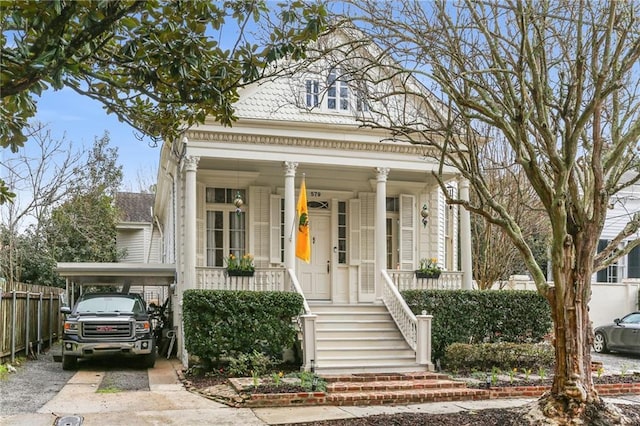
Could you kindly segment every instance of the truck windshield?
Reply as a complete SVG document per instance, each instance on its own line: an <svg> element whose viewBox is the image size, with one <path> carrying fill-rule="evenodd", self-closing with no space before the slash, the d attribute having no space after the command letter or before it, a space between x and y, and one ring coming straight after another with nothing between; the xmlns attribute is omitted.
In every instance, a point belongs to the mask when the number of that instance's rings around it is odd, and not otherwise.
<svg viewBox="0 0 640 426"><path fill-rule="evenodd" d="M138 300L133 298L117 297L110 297L102 296L98 297L90 298L79 301L77 306L76 311L80 313L85 312L129 312L140 313L144 311L143 308Z"/></svg>

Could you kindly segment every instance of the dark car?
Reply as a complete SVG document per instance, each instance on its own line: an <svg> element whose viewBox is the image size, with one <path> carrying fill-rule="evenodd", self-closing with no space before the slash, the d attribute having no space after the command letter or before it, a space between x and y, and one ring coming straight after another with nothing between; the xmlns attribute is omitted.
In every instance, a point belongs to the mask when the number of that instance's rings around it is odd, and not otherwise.
<svg viewBox="0 0 640 426"><path fill-rule="evenodd" d="M62 307L61 312L66 315L63 333L62 356L63 370L74 369L78 359L118 355L139 358L148 369L154 366L156 357L156 342L151 326L151 319L145 303L141 296L137 294L111 293L89 293L81 296L72 311L69 307Z"/></svg>
<svg viewBox="0 0 640 426"><path fill-rule="evenodd" d="M594 350L599 353L605 353L609 351L614 351L640 353L640 312L633 312L620 319L615 319L613 324L606 325L595 328L594 333L595 333L593 345Z"/></svg>

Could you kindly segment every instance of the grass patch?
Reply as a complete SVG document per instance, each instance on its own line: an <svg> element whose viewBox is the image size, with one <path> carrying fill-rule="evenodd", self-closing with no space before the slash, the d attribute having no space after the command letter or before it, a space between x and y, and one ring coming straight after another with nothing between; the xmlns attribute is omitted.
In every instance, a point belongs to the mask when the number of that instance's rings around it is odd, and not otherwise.
<svg viewBox="0 0 640 426"><path fill-rule="evenodd" d="M110 386L102 388L101 388L96 391L98 393L107 394L118 393L122 391L121 389L116 387Z"/></svg>

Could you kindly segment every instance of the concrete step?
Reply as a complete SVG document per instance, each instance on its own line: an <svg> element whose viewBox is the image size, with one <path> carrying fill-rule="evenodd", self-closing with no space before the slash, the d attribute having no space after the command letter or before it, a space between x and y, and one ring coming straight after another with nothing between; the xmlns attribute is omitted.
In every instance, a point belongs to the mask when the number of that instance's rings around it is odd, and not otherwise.
<svg viewBox="0 0 640 426"><path fill-rule="evenodd" d="M350 318L346 319L326 319L319 317L316 321L316 330L323 330L346 329L356 330L377 329L397 329L395 322L391 319L377 319L363 320Z"/></svg>
<svg viewBox="0 0 640 426"><path fill-rule="evenodd" d="M317 348L328 349L339 349L350 345L352 346L369 347L374 346L382 348L403 348L407 346L405 341L398 331L387 335L376 334L372 336L366 335L367 336L349 337L327 337L317 337ZM329 333L322 333L322 336L324 336Z"/></svg>
<svg viewBox="0 0 640 426"><path fill-rule="evenodd" d="M368 373L366 374L391 372L400 373L409 373L425 367L418 365L415 362L411 363L395 363L383 362L379 363L368 362L367 364L339 365L334 365L328 362L323 362L322 364L317 366L316 369L317 373L322 375L329 374Z"/></svg>
<svg viewBox="0 0 640 426"><path fill-rule="evenodd" d="M347 319L356 321L363 320L376 320L381 321L385 320L390 321L394 320L388 312L350 312L346 315L345 312L339 312L330 312L314 313L318 316L317 321L338 321Z"/></svg>
<svg viewBox="0 0 640 426"><path fill-rule="evenodd" d="M326 348L319 345L316 348L318 360L324 360L340 358L358 358L363 360L369 357L370 358L381 359L385 357L392 359L405 357L415 360L415 352L407 347L391 348L378 345L366 346L346 346L339 348Z"/></svg>
<svg viewBox="0 0 640 426"><path fill-rule="evenodd" d="M309 305L313 314L332 313L349 313L347 314L356 313L388 313L388 312L385 306L380 304L372 305L374 304L355 304L351 305L347 304L318 304L310 303Z"/></svg>
<svg viewBox="0 0 640 426"><path fill-rule="evenodd" d="M311 311L317 315L316 324L316 334L317 342L315 363L318 372L405 372L414 371L421 368L415 362L415 352L410 349L384 305L349 305L311 304Z"/></svg>

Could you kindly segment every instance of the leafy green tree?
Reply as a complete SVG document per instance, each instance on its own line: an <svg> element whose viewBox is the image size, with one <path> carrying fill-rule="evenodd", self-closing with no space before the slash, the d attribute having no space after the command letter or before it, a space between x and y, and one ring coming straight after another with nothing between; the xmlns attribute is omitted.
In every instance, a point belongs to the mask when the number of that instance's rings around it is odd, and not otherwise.
<svg viewBox="0 0 640 426"><path fill-rule="evenodd" d="M116 245L116 226L118 222L118 213L114 203L114 196L122 180L122 167L117 165L118 154L117 149L109 147L109 137L107 132L100 138L96 138L88 157L86 166L76 170L76 181L70 190L70 198L52 211L46 232L49 245L54 259L59 262L117 262L119 255Z"/></svg>
<svg viewBox="0 0 640 426"><path fill-rule="evenodd" d="M300 1L285 3L278 7L280 19L275 19L264 0L255 1L127 0L98 1L86 0L51 0L44 5L37 1L16 0L2 3L0 17L2 66L0 70L0 145L16 151L26 140L23 130L27 122L37 112L35 97L50 88L57 90L66 87L101 102L108 113L116 114L120 120L156 140L174 140L183 129L210 116L228 125L234 120L232 104L238 99L237 89L276 71L275 67L266 67L270 62L283 57L301 58L307 41L315 39L324 26L325 10L321 4L306 5ZM263 32L270 35L262 48L251 42L245 30L259 25ZM237 34L236 40L228 47L219 42L223 35ZM12 195L0 181L0 203Z"/></svg>

